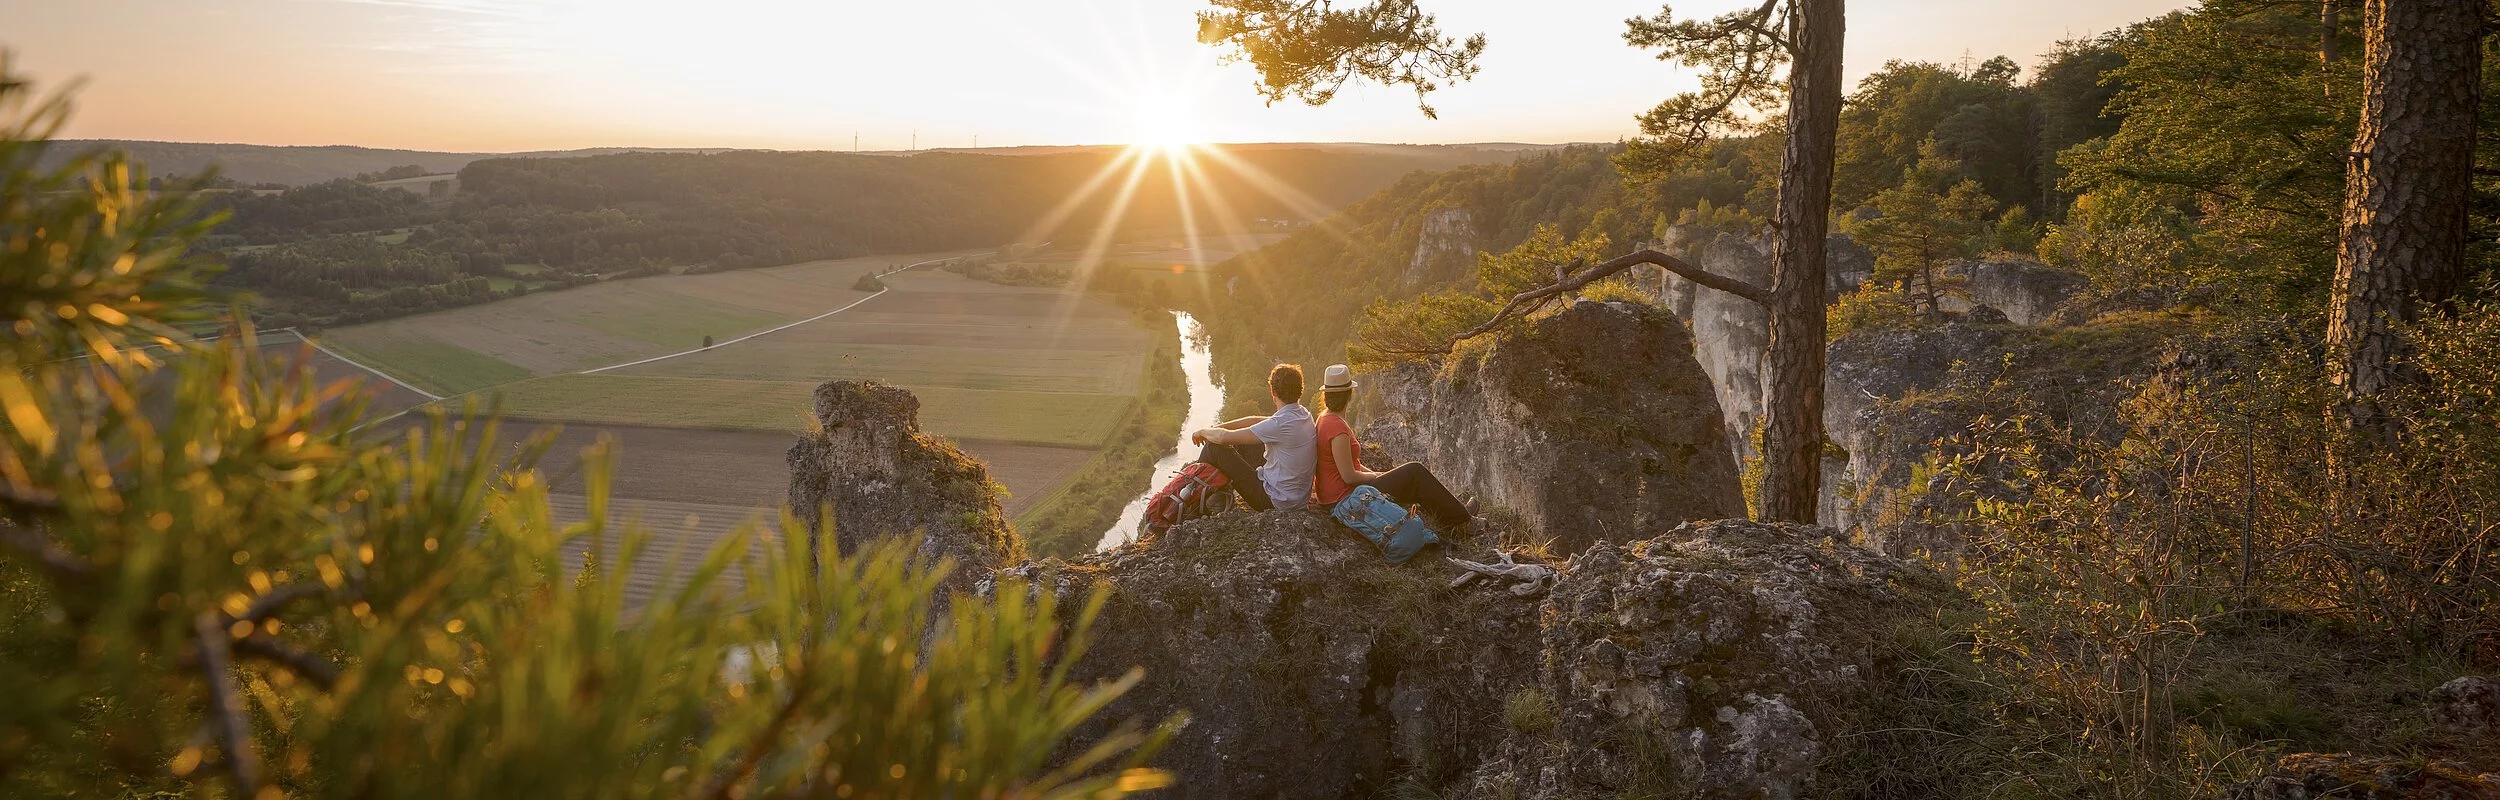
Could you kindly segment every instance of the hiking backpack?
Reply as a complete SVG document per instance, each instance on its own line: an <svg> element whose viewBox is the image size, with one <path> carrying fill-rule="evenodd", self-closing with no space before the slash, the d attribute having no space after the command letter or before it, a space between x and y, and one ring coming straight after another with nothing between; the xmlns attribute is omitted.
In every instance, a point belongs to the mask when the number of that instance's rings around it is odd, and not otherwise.
<svg viewBox="0 0 2500 800"><path fill-rule="evenodd" d="M1234 493L1226 476L1212 464L1194 462L1187 465L1150 498L1140 525L1140 539L1158 535L1187 520L1215 514L1234 505Z"/></svg>
<svg viewBox="0 0 2500 800"><path fill-rule="evenodd" d="M1330 509L1333 517L1375 544L1389 563L1401 565L1427 546L1440 541L1418 515L1396 503L1375 487L1365 485L1356 487Z"/></svg>

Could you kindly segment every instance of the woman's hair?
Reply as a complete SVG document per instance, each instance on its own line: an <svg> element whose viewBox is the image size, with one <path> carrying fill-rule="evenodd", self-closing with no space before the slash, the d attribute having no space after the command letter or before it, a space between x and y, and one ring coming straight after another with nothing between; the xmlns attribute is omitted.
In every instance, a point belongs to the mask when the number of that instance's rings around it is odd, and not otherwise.
<svg viewBox="0 0 2500 800"><path fill-rule="evenodd" d="M1330 413L1342 413L1350 405L1353 394L1352 388L1327 389L1321 392L1321 401L1324 411Z"/></svg>

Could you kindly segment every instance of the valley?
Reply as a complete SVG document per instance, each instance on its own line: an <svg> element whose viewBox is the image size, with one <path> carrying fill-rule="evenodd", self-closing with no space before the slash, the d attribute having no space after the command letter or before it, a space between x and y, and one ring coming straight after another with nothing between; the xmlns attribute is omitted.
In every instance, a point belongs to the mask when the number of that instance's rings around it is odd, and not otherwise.
<svg viewBox="0 0 2500 800"><path fill-rule="evenodd" d="M376 381L378 431L394 436L422 423L424 410L500 412L497 448L510 453L535 437L551 437L540 468L552 481L554 521L569 525L589 518L582 452L603 440L614 444L607 548L613 553L629 521L653 535L633 565L629 601L639 604L741 523L777 521L788 478L782 455L809 421L813 390L828 379L875 379L910 388L919 399L921 423L983 461L1007 492L1004 512L1021 521L1056 501L1082 505L1052 514L1090 531L1113 524L1093 486L1065 498L1080 473L1141 468L1152 459L1124 437L1147 400L1146 375L1176 366L1153 360L1171 337L1169 324L1090 292L989 282L943 268L953 260L982 258L992 252L960 250L801 263L748 270L616 280L328 331L318 341L352 362L315 352L323 377L367 377L360 364L445 398L431 402L405 387ZM1278 238L1270 234L1204 238L1194 257L1186 243L1153 236L1105 247L1097 255L1106 271L1179 274ZM1024 263L1072 267L1084 253L1039 247ZM571 567L580 568L587 546L567 554Z"/></svg>

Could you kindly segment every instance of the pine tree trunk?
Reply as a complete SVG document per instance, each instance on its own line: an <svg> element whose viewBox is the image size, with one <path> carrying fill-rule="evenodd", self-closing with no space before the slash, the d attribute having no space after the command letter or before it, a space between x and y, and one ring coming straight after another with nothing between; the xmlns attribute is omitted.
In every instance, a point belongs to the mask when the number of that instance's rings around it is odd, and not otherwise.
<svg viewBox="0 0 2500 800"><path fill-rule="evenodd" d="M1797 49L1791 72L1786 147L1779 180L1774 272L1771 289L1771 331L1766 362L1766 411L1758 517L1765 521L1816 522L1824 435L1822 420L1825 367L1825 257L1842 82L1845 0L1796 0L1790 39Z"/></svg>
<svg viewBox="0 0 2500 800"><path fill-rule="evenodd" d="M2365 65L2361 118L2349 168L2328 337L2329 377L2341 392L2340 421L2365 439L2385 440L2394 434L2377 403L2384 391L2414 379L2402 364L2405 352L2398 328L2417 319L2423 310L2446 302L2462 281L2479 96L2484 0L2367 0L2364 7Z"/></svg>

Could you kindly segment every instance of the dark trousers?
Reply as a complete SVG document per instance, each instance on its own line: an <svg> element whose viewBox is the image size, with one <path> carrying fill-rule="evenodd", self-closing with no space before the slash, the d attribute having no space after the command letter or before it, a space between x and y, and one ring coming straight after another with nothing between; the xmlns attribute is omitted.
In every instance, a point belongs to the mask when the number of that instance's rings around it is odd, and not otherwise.
<svg viewBox="0 0 2500 800"><path fill-rule="evenodd" d="M1273 508L1257 470L1264 462L1264 444L1222 445L1210 442L1203 445L1198 461L1215 466L1223 473L1244 503L1255 511L1266 511Z"/></svg>
<svg viewBox="0 0 2500 800"><path fill-rule="evenodd" d="M1470 519L1469 511L1447 488L1420 463L1407 462L1367 482L1401 506L1420 506L1426 519L1438 525L1456 526Z"/></svg>

